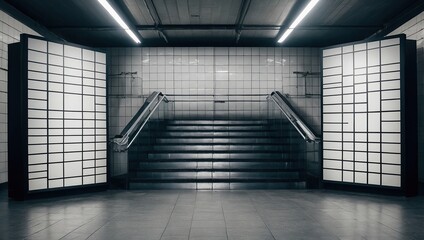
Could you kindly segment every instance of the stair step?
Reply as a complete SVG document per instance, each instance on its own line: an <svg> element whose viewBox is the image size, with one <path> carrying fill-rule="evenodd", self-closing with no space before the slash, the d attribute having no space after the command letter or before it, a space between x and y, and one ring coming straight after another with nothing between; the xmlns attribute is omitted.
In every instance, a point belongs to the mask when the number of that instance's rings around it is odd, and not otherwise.
<svg viewBox="0 0 424 240"><path fill-rule="evenodd" d="M221 172L230 173L259 172L263 172L267 173L272 172L277 172L281 173L290 172L299 172L303 171L303 169L297 168L275 169L257 168L237 169L239 168L223 168L219 169L209 168L203 168L181 169L150 169L143 168L139 169L135 169L132 173L147 172L151 173L152 172L195 172L193 173L200 172L206 172L215 173Z"/></svg>
<svg viewBox="0 0 424 240"><path fill-rule="evenodd" d="M257 155L258 153L277 154L289 154L291 150L287 147L279 149L268 149L256 147L255 149L234 149L236 148L230 149L217 149L219 148L211 149L172 149L168 148L158 149L143 149L133 150L131 154L211 154L215 155L226 154L244 154Z"/></svg>
<svg viewBox="0 0 424 240"><path fill-rule="evenodd" d="M259 125L252 125L236 126L228 125L230 126L217 125L219 126L211 125L169 125L165 127L165 129L171 131L256 131L269 130L269 126Z"/></svg>
<svg viewBox="0 0 424 240"><path fill-rule="evenodd" d="M132 178L149 179L155 179L153 178L163 179L201 179L229 180L230 181L236 179L240 180L257 179L264 179L262 178L278 180L279 179L299 179L300 173L297 171L292 171L280 172L276 171L272 172L241 172L213 171L215 172L207 171L196 171L198 172L190 171L166 172L148 172L135 172L131 174Z"/></svg>
<svg viewBox="0 0 424 240"><path fill-rule="evenodd" d="M177 163L182 162L194 162L192 163L201 162L231 162L229 163L235 162L233 163L240 162L248 162L261 163L268 162L289 163L297 163L300 161L297 159L292 159L288 158L282 159L269 158L271 159L264 158L259 160L254 158L200 158L192 158L186 159L184 158L158 159L142 158L139 158L135 159L130 159L129 162L132 163L138 163L142 162L153 163L158 163L173 162Z"/></svg>
<svg viewBox="0 0 424 240"><path fill-rule="evenodd" d="M198 180L194 181L190 180L185 181L171 180L161 182L157 182L153 181L147 182L132 182L128 185L130 189L171 189L212 190L221 190L244 189L303 189L307 186L305 181L274 181L270 182L258 181L252 181L246 182L238 181L230 182L210 181L204 180L206 181Z"/></svg>
<svg viewBox="0 0 424 240"><path fill-rule="evenodd" d="M168 125L234 125L268 125L268 121L266 120L169 120L165 122Z"/></svg>
<svg viewBox="0 0 424 240"><path fill-rule="evenodd" d="M233 138L224 137L220 138L157 138L156 141L157 144L221 144L225 143L238 144L267 144L272 143L277 144L277 143L281 144L284 143L288 144L290 141L290 139L266 138Z"/></svg>
<svg viewBox="0 0 424 240"><path fill-rule="evenodd" d="M149 134L138 139L128 153L129 165L129 183L130 189L282 189L305 188L305 169L302 161L292 158L294 152L297 148L290 137L294 129L289 122L281 122L274 126L275 121L259 120L188 120L169 120L159 123L149 130Z"/></svg>
<svg viewBox="0 0 424 240"><path fill-rule="evenodd" d="M281 153L214 153L209 153L149 153L148 156L149 159L200 159L204 158L221 159L230 159L234 158L239 159L243 158L244 159L283 159L289 156L289 154Z"/></svg>
<svg viewBox="0 0 424 240"><path fill-rule="evenodd" d="M273 133L268 131L195 131L191 132L185 131L170 131L166 132L158 132L157 135L159 137L213 137L265 137L272 136Z"/></svg>
<svg viewBox="0 0 424 240"><path fill-rule="evenodd" d="M253 155L252 158L262 158L262 156L258 157L258 152L265 152L265 150L260 151L256 150L201 150L143 150L139 149L141 150L135 150L130 154L140 154L138 155L148 154L148 157L151 157L152 154L155 154L155 156L158 154L173 154L171 155L180 154L189 154L193 155L204 154L214 155L233 154L231 155L240 154L248 154ZM286 155L290 154L290 149L285 149L287 150L266 150L266 154L280 154L280 158L282 158L282 155ZM152 157L155 159L159 159L156 157ZM159 157L160 160L163 157ZM172 158L174 157L169 157Z"/></svg>
<svg viewBox="0 0 424 240"><path fill-rule="evenodd" d="M148 162L130 163L130 165L133 169L150 170L198 170L202 169L206 170L215 171L213 170L219 171L228 169L235 170L250 170L259 169L263 170L267 169L274 170L281 170L298 169L302 166L297 162L282 162L278 161L270 162L215 162L209 161L211 162Z"/></svg>
<svg viewBox="0 0 424 240"><path fill-rule="evenodd" d="M280 151L288 149L289 145L284 146L278 145L155 145L147 150L162 151Z"/></svg>

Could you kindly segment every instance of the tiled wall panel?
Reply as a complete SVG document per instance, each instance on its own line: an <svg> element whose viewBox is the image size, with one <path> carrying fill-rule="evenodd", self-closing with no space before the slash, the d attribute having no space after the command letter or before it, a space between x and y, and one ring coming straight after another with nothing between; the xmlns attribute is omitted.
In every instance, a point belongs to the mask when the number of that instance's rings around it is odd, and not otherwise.
<svg viewBox="0 0 424 240"><path fill-rule="evenodd" d="M255 47L225 48L221 47L147 48L114 48L108 49L108 55L110 59L109 72L109 92L108 96L109 106L110 127L109 136L112 137L120 133L125 126L139 109L148 95L154 91L161 91L167 94L181 94L186 96L180 98L190 102L178 102L169 104L167 109L176 114L169 117L199 119L216 117L237 119L260 118L268 118L268 103L264 96L247 96L231 97L218 95L267 94L277 90L288 95L289 101L316 132L320 132L321 126L321 87L319 49L313 48L285 48L277 47L263 48ZM119 175L127 168L124 155L113 155L112 173ZM321 162L318 158L318 148L312 147L308 152L308 159L313 161L316 166ZM306 72L313 73L306 76L293 72ZM213 99L222 102L214 104ZM279 113L273 116L282 117ZM322 169L317 166L317 172ZM176 98L169 96L171 100Z"/></svg>
<svg viewBox="0 0 424 240"><path fill-rule="evenodd" d="M7 87L8 81L7 77L8 65L8 49L7 45L12 43L19 42L19 37L21 33L25 33L39 36L37 33L28 27L17 20L13 18L4 12L0 10L0 183L7 182L8 176L8 157L7 146L8 142L7 135L7 103L8 105L7 96Z"/></svg>
<svg viewBox="0 0 424 240"><path fill-rule="evenodd" d="M106 53L88 49L49 41L29 36L23 36L21 45L23 50L27 52L27 59L22 60L28 64L22 67L22 71L27 71L27 81L28 147L28 191L44 190L103 183L107 182L107 157L106 90ZM15 159L12 161L22 161L25 159Z"/></svg>
<svg viewBox="0 0 424 240"><path fill-rule="evenodd" d="M242 118L263 118L267 113L267 102L264 96L251 97L251 96L240 97L216 96L220 95L267 94L277 90L289 95L289 100L316 131L320 131L320 72L319 50L312 48L230 48L196 47L182 48L111 48L108 52L111 60L110 71L109 99L110 103L110 137L118 134L142 104L147 96L154 91L161 91L167 94L182 94L187 102L176 102L172 109L176 118L208 118L219 117ZM293 72L311 72L319 74L304 76ZM213 104L213 100L221 100L226 102ZM137 74L118 75L132 72ZM217 97L207 96L203 95L214 95Z"/></svg>
<svg viewBox="0 0 424 240"><path fill-rule="evenodd" d="M385 40L341 46L324 49L322 53L323 61L323 179L329 181L394 187L401 187L401 168L402 164L401 139L401 38L392 38Z"/></svg>

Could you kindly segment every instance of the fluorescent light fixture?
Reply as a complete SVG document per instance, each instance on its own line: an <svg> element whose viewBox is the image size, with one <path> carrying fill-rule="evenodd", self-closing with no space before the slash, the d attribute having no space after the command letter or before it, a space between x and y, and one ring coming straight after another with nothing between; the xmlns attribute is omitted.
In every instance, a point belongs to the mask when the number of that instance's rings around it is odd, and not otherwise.
<svg viewBox="0 0 424 240"><path fill-rule="evenodd" d="M283 34L279 39L277 42L280 43L282 43L291 33L294 29L315 6L318 2L320 0L311 0L305 8L290 26Z"/></svg>
<svg viewBox="0 0 424 240"><path fill-rule="evenodd" d="M98 0L98 1L108 12L115 20L125 31L137 44L141 43L141 42L134 33L122 19L109 3L108 4L107 0Z"/></svg>

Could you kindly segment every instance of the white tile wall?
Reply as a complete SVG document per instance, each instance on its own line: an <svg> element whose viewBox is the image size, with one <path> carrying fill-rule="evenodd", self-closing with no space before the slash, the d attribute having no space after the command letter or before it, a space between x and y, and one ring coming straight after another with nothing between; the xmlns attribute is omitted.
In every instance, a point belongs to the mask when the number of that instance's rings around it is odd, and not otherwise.
<svg viewBox="0 0 424 240"><path fill-rule="evenodd" d="M176 118L210 118L214 116L237 118L260 118L265 113L266 105L265 97L259 97L255 98L264 102L228 102L228 97L219 97L214 100L223 100L227 102L212 104L213 97L196 96L206 95L268 94L276 90L290 95L290 100L308 122L313 125L316 131L320 133L320 75L310 75L306 77L292 73L296 71L320 72L319 49L307 48L232 48L194 47L182 48L112 48L107 51L110 61L109 77L110 131L111 136L119 133L151 92L159 90L167 94L181 94L188 95L183 98L192 102L178 102L172 107ZM133 75L113 76L122 72L138 72ZM248 100L252 97L239 97L238 100ZM191 101L201 99L206 101L199 102Z"/></svg>
<svg viewBox="0 0 424 240"><path fill-rule="evenodd" d="M401 149L400 88L401 84L400 65L400 37L386 40L347 45L342 47L323 49L323 179L329 181L343 182L396 187L401 187Z"/></svg>
<svg viewBox="0 0 424 240"><path fill-rule="evenodd" d="M28 165L29 191L36 190L105 183L107 178L107 158L106 89L106 54L88 49L46 41L28 37Z"/></svg>
<svg viewBox="0 0 424 240"><path fill-rule="evenodd" d="M305 77L292 72L320 72L319 50L310 48L229 48L193 47L191 48L114 48L108 49L109 65L109 92L108 96L109 104L109 131L110 137L119 134L143 103L146 97L153 91L161 91L167 94L183 94L188 96L177 98L192 101L172 103L163 106L173 113L170 117L181 118L192 118L197 119L218 117L239 118L266 118L268 113L268 106L264 96L258 97L214 97L205 95L268 94L276 90L289 95L289 99L304 119L312 125L317 133L321 131L321 98L320 94L321 82L320 74ZM112 172L118 175L126 171L125 157L114 153L113 158ZM317 149L313 149L308 159L315 159ZM212 100L224 100L227 102L213 104ZM255 100L246 102L236 102L227 100ZM135 72L138 74L132 74L117 76L117 74ZM280 113L272 116L281 117ZM198 103L194 100L205 100ZM171 100L176 98L171 96ZM271 102L270 107L274 107Z"/></svg>
<svg viewBox="0 0 424 240"><path fill-rule="evenodd" d="M419 178L420 182L424 182L424 148L422 147L424 144L424 11L418 15L388 35L406 34L407 39L416 40L417 42L417 72L418 94L418 144Z"/></svg>
<svg viewBox="0 0 424 240"><path fill-rule="evenodd" d="M0 183L7 182L8 177L7 168L8 170L8 165L7 161L8 157L7 148L7 87L8 51L8 44L12 43L19 42L21 33L25 33L33 35L40 36L39 34L20 22L10 16L2 11L0 11Z"/></svg>

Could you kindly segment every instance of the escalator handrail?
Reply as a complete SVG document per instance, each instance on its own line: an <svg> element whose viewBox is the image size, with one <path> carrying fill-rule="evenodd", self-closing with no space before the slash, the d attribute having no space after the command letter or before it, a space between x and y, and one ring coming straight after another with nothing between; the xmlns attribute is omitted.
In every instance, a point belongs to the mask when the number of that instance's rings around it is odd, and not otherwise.
<svg viewBox="0 0 424 240"><path fill-rule="evenodd" d="M309 142L320 142L321 139L320 139L308 125L300 116L301 115L297 114L295 109L294 108L286 98L278 91L274 91L268 96L277 106L280 110L287 118L292 124L302 137L305 140Z"/></svg>
<svg viewBox="0 0 424 240"><path fill-rule="evenodd" d="M128 149L144 127L158 107L163 101L168 102L166 95L161 92L155 91L149 96L134 116L125 127L122 131L120 135L115 136L112 141L114 143L114 147L115 151L124 151Z"/></svg>

